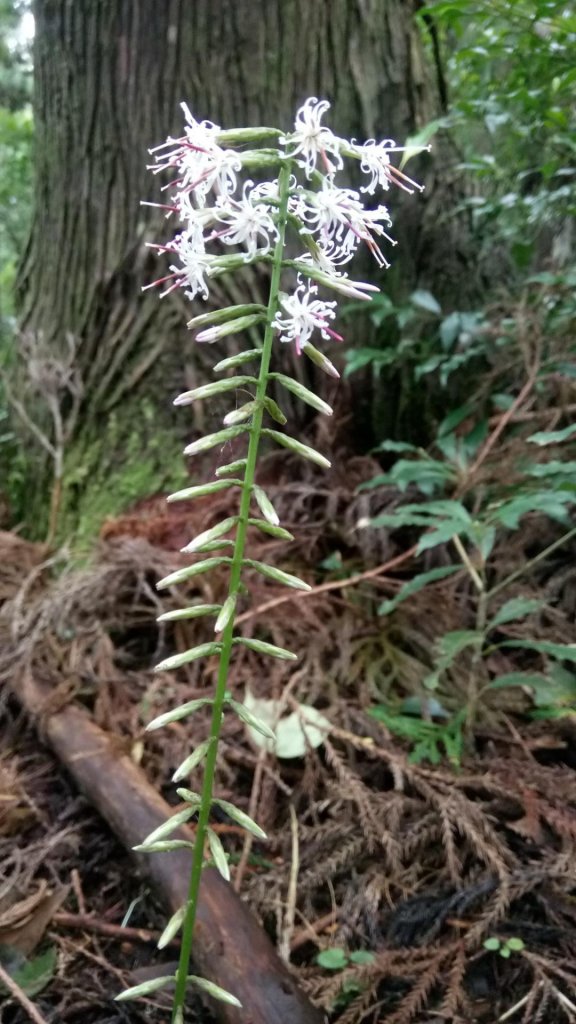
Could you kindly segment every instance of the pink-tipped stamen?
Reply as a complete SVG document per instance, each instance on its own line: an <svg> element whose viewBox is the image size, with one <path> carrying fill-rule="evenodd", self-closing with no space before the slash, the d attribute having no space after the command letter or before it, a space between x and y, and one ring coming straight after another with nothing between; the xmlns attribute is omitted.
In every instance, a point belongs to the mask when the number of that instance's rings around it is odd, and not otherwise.
<svg viewBox="0 0 576 1024"><path fill-rule="evenodd" d="M182 276L176 273L172 273L153 282L145 286L142 286L141 290L144 291L159 286L167 281ZM177 284L171 287L176 287L179 285ZM163 293L167 295L167 292Z"/></svg>

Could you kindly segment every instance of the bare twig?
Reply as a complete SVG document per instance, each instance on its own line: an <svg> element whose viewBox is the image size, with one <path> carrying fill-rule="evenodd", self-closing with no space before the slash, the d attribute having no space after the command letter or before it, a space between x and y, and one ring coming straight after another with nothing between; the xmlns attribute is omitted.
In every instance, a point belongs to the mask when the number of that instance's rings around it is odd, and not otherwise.
<svg viewBox="0 0 576 1024"><path fill-rule="evenodd" d="M285 595L274 598L238 616L236 620L237 625L243 622L259 616L291 600L297 600L308 599L329 591L338 590L357 585L366 580L380 576L384 573L408 561L416 552L418 546L414 545L406 551L385 563L364 572L342 580L330 581L317 586L308 591L299 591L296 597L292 594Z"/></svg>
<svg viewBox="0 0 576 1024"><path fill-rule="evenodd" d="M279 954L288 964L290 960L291 942L294 932L295 915L297 896L297 887L299 868L299 850L298 819L293 804L289 804L291 831L291 863L286 907L282 931L279 944Z"/></svg>
<svg viewBox="0 0 576 1024"><path fill-rule="evenodd" d="M63 928L76 929L123 941L129 941L155 945L160 937L160 933L146 929L123 926L104 921L90 914L82 913L57 912L52 919L53 924Z"/></svg>
<svg viewBox="0 0 576 1024"><path fill-rule="evenodd" d="M319 945L320 943L319 936L326 928L333 927L337 920L337 909L333 908L330 912L313 922L306 922L305 926L295 932L292 937L290 945L291 952L308 942L314 942Z"/></svg>
<svg viewBox="0 0 576 1024"><path fill-rule="evenodd" d="M466 475L466 481L472 479L495 445L504 430L515 414L521 407L530 393L535 383L539 367L539 361L535 360L528 377L523 387L509 409L504 412L495 428L486 440L479 453ZM460 494L462 488L465 484L460 487Z"/></svg>

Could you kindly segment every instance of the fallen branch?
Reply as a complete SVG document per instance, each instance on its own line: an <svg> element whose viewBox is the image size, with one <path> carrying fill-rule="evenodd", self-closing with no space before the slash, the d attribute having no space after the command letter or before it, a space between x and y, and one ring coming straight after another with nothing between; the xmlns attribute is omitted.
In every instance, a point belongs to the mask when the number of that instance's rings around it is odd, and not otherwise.
<svg viewBox="0 0 576 1024"><path fill-rule="evenodd" d="M236 995L242 1004L241 1011L220 1001L212 1004L213 1012L223 1024L322 1024L323 1016L308 1000L276 952L265 932L231 887L214 868L203 871L194 944L195 971ZM85 712L70 704L49 717L42 713L51 692L29 677L19 681L17 696L30 715L41 718L44 737L85 795L97 809L126 847L132 848L174 812L147 781L138 767L126 756L119 753L117 743L93 723ZM155 883L170 912L174 913L186 901L191 854L186 850L137 857L140 867ZM175 838L194 839L191 829L184 827L174 834Z"/></svg>

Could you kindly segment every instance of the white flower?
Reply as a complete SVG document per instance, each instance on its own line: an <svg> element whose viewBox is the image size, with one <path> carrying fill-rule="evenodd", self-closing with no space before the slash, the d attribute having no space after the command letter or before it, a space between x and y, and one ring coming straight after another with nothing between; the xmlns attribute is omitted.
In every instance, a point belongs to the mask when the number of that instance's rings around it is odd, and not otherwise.
<svg viewBox="0 0 576 1024"><path fill-rule="evenodd" d="M155 173L168 169L175 170L179 175L177 179L164 187L168 189L176 189L178 193L184 194L193 193L197 204L203 208L207 194L213 189L218 193L226 195L235 192L237 185L237 173L241 168L241 161L237 153L232 150L224 150L216 143L220 127L208 121L198 122L194 119L187 105L183 103L182 107L186 116L185 135L177 139L169 137L166 142L150 151L155 155L156 162L150 169Z"/></svg>
<svg viewBox="0 0 576 1024"><path fill-rule="evenodd" d="M287 155L293 157L301 154L304 159L297 162L305 169L306 177L310 177L316 165L317 156L320 155L325 171L330 174L343 167L343 162L340 152L340 141L328 128L321 125L321 118L331 105L326 101L320 101L315 97L309 97L299 109L296 116L294 132L280 139L281 144L290 147ZM333 162L329 160L327 154L331 154Z"/></svg>
<svg viewBox="0 0 576 1024"><path fill-rule="evenodd" d="M394 245L395 243L385 232L383 224L390 225L391 220L386 207L380 206L371 210L365 208L356 191L336 187L330 178L325 178L321 189L315 193L307 193L298 210L300 217L308 227L304 228L303 232L318 232L321 244L329 251L331 261L336 264L347 263L354 255L360 242L365 242L375 256L380 266L389 266L373 237L374 233L383 236Z"/></svg>
<svg viewBox="0 0 576 1024"><path fill-rule="evenodd" d="M337 304L334 300L328 302L314 298L319 289L309 281L305 282L298 276L298 285L292 296L281 292L280 299L280 304L287 316L283 317L278 312L273 323L273 327L280 332L280 342L295 342L298 355L308 342L314 330L319 329L322 337L328 340L332 337L342 342L343 338L328 327L328 322L335 317L335 308Z"/></svg>
<svg viewBox="0 0 576 1024"><path fill-rule="evenodd" d="M218 201L215 213L218 221L226 225L226 230L215 233L212 237L218 237L227 245L246 245L248 258L255 257L260 239L262 244L261 253L267 253L271 246L271 239L278 237L278 230L266 206L252 203L255 191L252 181L247 181L244 186L242 200L227 199Z"/></svg>
<svg viewBox="0 0 576 1024"><path fill-rule="evenodd" d="M367 301L370 301L372 297L371 293L376 293L381 290L375 285L365 282L352 281L346 274L339 272L332 258L331 253L320 246L316 246L315 254L308 252L298 257L294 262L297 269L301 269L304 275L312 278L322 285L349 297Z"/></svg>
<svg viewBox="0 0 576 1024"><path fill-rule="evenodd" d="M152 248L175 255L180 262L182 266L170 265L170 274L146 286L142 290L170 281L172 282L161 294L162 298L180 286L184 288L186 296L192 300L199 294L206 300L209 294L205 279L205 275L209 274L214 257L205 253L203 241L199 238L197 233L184 231L166 245L151 245Z"/></svg>
<svg viewBox="0 0 576 1024"><path fill-rule="evenodd" d="M392 183L412 194L416 190L422 191L423 187L414 181L397 168L393 166L390 160L390 154L404 152L404 147L398 147L393 140L384 140L380 142L371 139L360 145L352 142L352 148L361 161L361 171L370 175L370 182L365 186L361 187L360 191L373 194L378 186L387 191Z"/></svg>

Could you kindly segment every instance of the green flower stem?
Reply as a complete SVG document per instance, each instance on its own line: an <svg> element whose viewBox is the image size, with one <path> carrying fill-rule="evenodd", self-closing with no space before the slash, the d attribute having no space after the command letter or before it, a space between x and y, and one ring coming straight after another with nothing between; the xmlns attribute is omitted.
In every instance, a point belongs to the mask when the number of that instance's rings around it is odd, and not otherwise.
<svg viewBox="0 0 576 1024"><path fill-rule="evenodd" d="M234 615L222 633L219 669L214 699L210 734L203 781L201 806L199 811L188 895L186 916L183 923L181 949L174 997L172 1019L173 1024L180 1024L186 991L207 829L211 807L218 743L224 707L228 671L234 635L235 619ZM261 430L274 331L272 324L277 311L287 217L290 170L290 162L282 164L279 176L279 192L278 239L275 247L265 332L256 395L256 407L250 428L250 436L233 557L230 570L229 596L236 596L239 590Z"/></svg>

